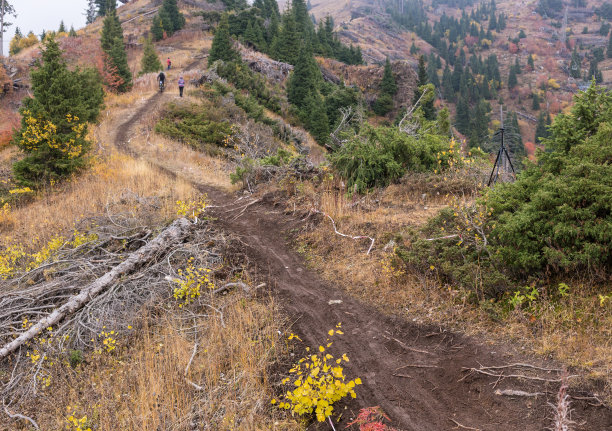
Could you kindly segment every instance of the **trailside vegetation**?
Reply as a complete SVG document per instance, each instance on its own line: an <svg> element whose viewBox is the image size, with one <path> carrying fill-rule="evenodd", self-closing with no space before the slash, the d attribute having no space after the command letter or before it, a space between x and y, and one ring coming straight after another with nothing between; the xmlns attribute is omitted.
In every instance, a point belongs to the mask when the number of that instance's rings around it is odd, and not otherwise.
<svg viewBox="0 0 612 431"><path fill-rule="evenodd" d="M104 95L98 74L94 69L79 70L69 70L56 41L52 38L46 38L42 55L42 62L31 73L32 91L33 97L24 99L20 112L22 116L21 127L14 136L13 142L26 156L13 165L16 180L23 186L38 187L49 182L63 179L85 166L90 143L86 138L87 132L87 123L96 121L102 105Z"/></svg>
<svg viewBox="0 0 612 431"><path fill-rule="evenodd" d="M382 126L376 127L365 124L352 134L349 130L342 146L329 155L329 160L334 169L346 180L348 190L357 193L365 193L369 188L384 186L398 180L408 172L438 172L461 162L460 152L453 141L448 138L448 127L426 119L421 108L418 108L413 118L414 130L409 133L396 126Z"/></svg>
<svg viewBox="0 0 612 431"><path fill-rule="evenodd" d="M449 237L433 240L413 239L413 245L398 252L409 265L434 268L439 276L448 283L468 289L474 289L488 297L501 297L518 282L530 283L534 286L552 281L557 277L570 273L588 280L604 280L610 277L612 265L612 211L609 203L612 190L612 92L597 86L593 82L588 90L577 95L570 112L556 117L549 129L550 136L542 140L547 151L539 153L537 163L528 165L514 183L498 184L472 205L455 204L440 213L422 232L426 237Z"/></svg>

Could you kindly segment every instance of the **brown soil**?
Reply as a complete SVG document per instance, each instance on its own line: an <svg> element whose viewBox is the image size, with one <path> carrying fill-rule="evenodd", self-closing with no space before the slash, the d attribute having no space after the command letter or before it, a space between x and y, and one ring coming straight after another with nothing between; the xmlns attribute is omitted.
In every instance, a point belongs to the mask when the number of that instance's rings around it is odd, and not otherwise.
<svg viewBox="0 0 612 431"><path fill-rule="evenodd" d="M379 405L392 419L394 426L405 430L434 431L465 429L488 431L501 430L539 431L552 426L552 409L547 403L554 403L559 384L512 378L500 379L466 372L465 368L523 363L530 363L542 366L542 361L515 353L515 347L489 343L486 339L475 339L437 327L425 326L398 318L383 315L372 307L349 296L321 278L306 267L302 258L292 249L288 235L291 230L303 228L304 222L275 204L271 194L252 204L206 185L194 184L203 193L207 193L211 213L220 227L239 236L250 259L267 279L272 294L277 297L292 323L292 331L300 335L306 345L317 346L326 340L328 331L341 321L345 336L334 337L333 350L338 356L346 352L350 359L346 375L363 378L363 385L357 388L358 398L347 405L347 409L338 420L341 429L364 407ZM572 399L572 418L576 423L574 430L595 431L612 430L612 410L594 406L591 399ZM119 148L129 153L129 131L164 94L156 94L117 130L116 143ZM546 393L537 397L512 397L496 395L495 391L505 389ZM555 379L558 374L539 371L540 378ZM177 174L160 167L160 171L173 176ZM579 396L580 392L575 388L572 395ZM330 429L328 424L319 428Z"/></svg>

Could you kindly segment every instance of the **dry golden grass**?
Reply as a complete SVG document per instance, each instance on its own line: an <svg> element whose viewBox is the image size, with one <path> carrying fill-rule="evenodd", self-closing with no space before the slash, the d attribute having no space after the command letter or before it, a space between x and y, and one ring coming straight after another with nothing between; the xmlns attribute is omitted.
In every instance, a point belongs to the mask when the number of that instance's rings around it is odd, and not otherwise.
<svg viewBox="0 0 612 431"><path fill-rule="evenodd" d="M272 408L269 400L274 396L268 380L270 364L279 356L287 353L287 346L279 332L282 326L277 307L272 300L254 300L237 293L220 299L209 298L204 301L224 310L224 326L215 314L205 317L206 309L191 309L201 315L195 319L183 319L181 315L185 310L171 307L174 311L155 316L149 314L145 315L133 335L125 338L117 337L118 348L112 353L84 353L84 361L73 370L66 359L55 365L51 384L42 400L29 411L23 411L37 419L41 429L65 429L67 416L75 411L75 417L88 416L88 426L100 431L184 430L201 429L228 430L297 430L302 429L296 422L286 420ZM198 348L185 375L197 341ZM197 390L189 381L201 386L203 390ZM196 334L192 329L195 325L199 328Z"/></svg>
<svg viewBox="0 0 612 431"><path fill-rule="evenodd" d="M115 210L132 210L117 204L123 192L128 190L142 197L155 196L162 198L163 205L155 216L160 221L169 220L174 214L174 206L177 199L187 199L197 193L186 181L178 179L170 179L162 175L146 161L137 160L113 152L109 157L97 160L89 171L61 185L40 192L33 202L12 210L9 217L1 226L0 243L5 246L12 243L19 243L26 247L36 248L50 240L53 236L71 231L78 221L90 216L104 213L107 205L112 204Z"/></svg>
<svg viewBox="0 0 612 431"><path fill-rule="evenodd" d="M144 158L177 174L189 181L201 184L211 185L229 192L237 190L237 186L231 184L229 173L234 170L233 165L225 160L209 156L203 152L195 150L187 145L168 139L153 132L155 124L159 118L159 111L167 101L175 101L179 103L200 103L200 99L194 96L187 90L184 98L180 99L177 94L173 94L170 88L159 101L156 107L151 105L147 114L132 131L129 147L134 150ZM188 72L183 75L186 80L195 72ZM113 111L111 115L117 114Z"/></svg>

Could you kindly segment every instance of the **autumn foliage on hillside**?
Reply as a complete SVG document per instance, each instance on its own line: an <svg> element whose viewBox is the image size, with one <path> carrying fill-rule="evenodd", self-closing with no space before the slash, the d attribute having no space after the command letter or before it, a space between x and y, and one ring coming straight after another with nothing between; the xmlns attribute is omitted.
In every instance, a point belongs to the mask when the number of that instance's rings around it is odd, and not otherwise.
<svg viewBox="0 0 612 431"><path fill-rule="evenodd" d="M0 124L0 149L1 149L9 145L12 139L13 135L15 129L19 127L19 115L15 112L8 110L4 109L0 111L0 118L2 118L2 122Z"/></svg>

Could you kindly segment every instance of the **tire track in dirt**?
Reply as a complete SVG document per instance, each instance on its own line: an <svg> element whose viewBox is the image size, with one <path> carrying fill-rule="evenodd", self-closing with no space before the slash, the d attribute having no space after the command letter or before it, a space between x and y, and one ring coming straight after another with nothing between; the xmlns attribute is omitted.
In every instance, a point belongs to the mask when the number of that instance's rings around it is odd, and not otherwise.
<svg viewBox="0 0 612 431"><path fill-rule="evenodd" d="M362 378L364 384L357 389L358 398L348 404L349 409L343 416L340 424L345 424L362 407L379 405L388 413L397 428L414 431L438 431L464 429L487 431L509 430L540 431L551 425L551 408L547 403L554 402L558 385L543 386L524 381L506 380L496 383L494 378L480 375L466 376L464 368L526 362L531 359L516 357L509 346L494 345L462 335L384 315L323 280L305 266L302 258L294 252L283 233L302 225L300 221L286 214L268 197L242 210L244 204L236 203L236 198L208 185L191 182L199 191L208 195L208 201L215 205L211 212L220 227L239 236L244 244L248 256L269 279L272 291L293 323L292 329L302 337L306 345L317 346L326 340L328 331L341 321L345 336L334 337L334 353L347 353L350 359L347 375ZM612 431L612 414L609 409L593 407L586 401L573 401L573 418L577 423L575 431ZM129 131L163 95L158 92L117 129L115 142L119 149L133 156L138 156L129 146ZM548 392L546 396L535 398L495 396L495 389L516 389L532 392ZM176 172L154 164L164 174L177 178ZM329 429L327 424L320 429Z"/></svg>

